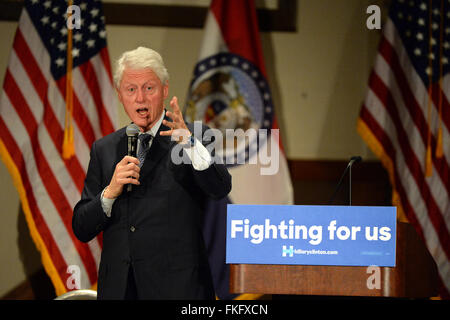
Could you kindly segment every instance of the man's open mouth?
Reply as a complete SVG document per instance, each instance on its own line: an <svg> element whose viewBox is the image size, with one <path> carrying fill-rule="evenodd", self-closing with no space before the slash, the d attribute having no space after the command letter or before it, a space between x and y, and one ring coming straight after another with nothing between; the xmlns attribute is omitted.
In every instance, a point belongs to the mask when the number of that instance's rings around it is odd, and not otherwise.
<svg viewBox="0 0 450 320"><path fill-rule="evenodd" d="M140 115L144 116L147 115L148 111L148 108L138 108L137 111Z"/></svg>

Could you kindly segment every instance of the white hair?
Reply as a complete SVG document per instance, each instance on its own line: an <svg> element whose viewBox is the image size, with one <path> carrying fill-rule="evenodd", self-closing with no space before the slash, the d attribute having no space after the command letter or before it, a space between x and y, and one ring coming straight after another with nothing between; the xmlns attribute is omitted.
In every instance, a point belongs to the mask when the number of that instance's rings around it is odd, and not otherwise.
<svg viewBox="0 0 450 320"><path fill-rule="evenodd" d="M159 53L149 48L139 47L133 50L124 52L121 56L117 61L114 76L114 82L117 88L119 88L122 77L123 71L127 68L136 70L141 69L149 68L157 75L160 80L162 84L166 84L169 79L169 75L162 58Z"/></svg>

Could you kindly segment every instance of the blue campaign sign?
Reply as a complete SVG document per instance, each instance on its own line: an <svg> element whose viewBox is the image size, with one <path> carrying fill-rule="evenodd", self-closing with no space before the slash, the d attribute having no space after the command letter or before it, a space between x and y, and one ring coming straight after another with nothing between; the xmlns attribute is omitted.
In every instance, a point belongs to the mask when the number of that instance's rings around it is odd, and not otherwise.
<svg viewBox="0 0 450 320"><path fill-rule="evenodd" d="M227 205L227 229L226 262L236 264L284 264L315 265L363 266L373 265L395 267L396 233L396 207L331 206L262 205Z"/></svg>

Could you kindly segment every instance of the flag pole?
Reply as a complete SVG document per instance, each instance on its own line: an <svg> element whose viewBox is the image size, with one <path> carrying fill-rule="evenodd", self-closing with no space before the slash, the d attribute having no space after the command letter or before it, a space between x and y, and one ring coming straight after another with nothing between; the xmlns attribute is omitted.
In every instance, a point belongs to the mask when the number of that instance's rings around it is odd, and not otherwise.
<svg viewBox="0 0 450 320"><path fill-rule="evenodd" d="M71 18L72 14L70 9L67 18L69 22L68 27L67 40L67 62L66 66L67 70L66 75L66 100L65 123L64 134L62 150L62 155L63 159L67 160L74 156L75 152L74 148L73 125L73 98L72 75L73 60L72 57L72 29L69 25L71 26ZM72 0L68 0L68 7L72 6Z"/></svg>

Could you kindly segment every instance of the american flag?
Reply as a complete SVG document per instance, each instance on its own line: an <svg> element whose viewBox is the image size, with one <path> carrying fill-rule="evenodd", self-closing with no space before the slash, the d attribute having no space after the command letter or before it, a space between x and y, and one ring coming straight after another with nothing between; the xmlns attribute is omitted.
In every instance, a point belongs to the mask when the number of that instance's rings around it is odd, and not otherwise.
<svg viewBox="0 0 450 320"><path fill-rule="evenodd" d="M51 1L26 0L20 18L4 81L0 104L0 154L8 169L19 193L24 213L33 239L41 255L44 267L51 279L58 295L75 288L89 288L96 284L102 242L99 237L84 245L74 237L71 225L73 207L80 198L89 159L90 147L95 140L114 131L117 126L117 118L111 70L106 42L105 24L100 1L74 1L74 10L67 10L72 1L57 0ZM67 146L75 152L63 155L64 134L68 135ZM79 29L66 23L69 18L81 24Z"/></svg>
<svg viewBox="0 0 450 320"><path fill-rule="evenodd" d="M394 0L387 21L384 27L374 67L370 76L368 92L359 117L357 126L360 134L388 170L393 188L393 204L399 208L400 218L406 218L415 228L424 241L437 265L441 282L440 295L449 299L450 283L450 177L449 173L450 149L450 63L450 0Z"/></svg>

